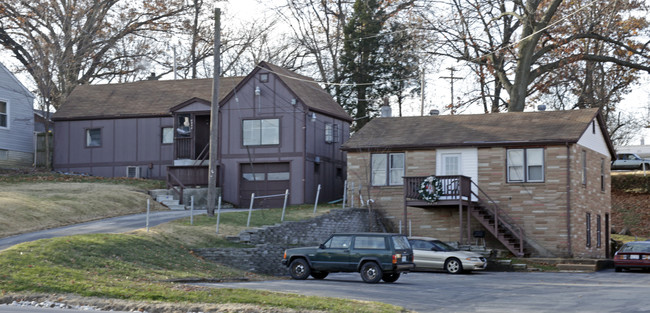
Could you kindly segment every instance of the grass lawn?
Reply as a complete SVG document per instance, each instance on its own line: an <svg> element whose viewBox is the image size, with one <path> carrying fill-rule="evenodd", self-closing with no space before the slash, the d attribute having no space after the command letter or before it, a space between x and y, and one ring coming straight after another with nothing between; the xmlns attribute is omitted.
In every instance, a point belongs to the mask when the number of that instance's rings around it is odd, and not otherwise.
<svg viewBox="0 0 650 313"><path fill-rule="evenodd" d="M81 303L118 310L144 310L151 312L224 311L266 311L377 312L401 312L403 308L376 302L357 301L240 289L203 288L176 281L193 280L229 281L277 279L235 269L197 258L190 253L191 248L244 246L224 240L226 236L235 235L246 227L248 211L221 214L220 231L216 234L216 216L199 215L193 218L193 223L187 218L154 227L148 233L143 229L125 234L100 234L71 236L41 240L20 244L0 252L0 302L21 299L49 298L53 300L81 296ZM61 226L70 223L112 216L142 212L148 195L144 192L152 182L141 180L112 180L60 175L28 175L21 178L0 176L0 224L0 229L6 233L5 226L23 231L33 225ZM280 223L281 209L254 211L251 217L251 227ZM287 209L285 220L299 220L313 216L313 205L292 206ZM322 214L340 206L320 205L317 214ZM6 223L9 218L15 223Z"/></svg>

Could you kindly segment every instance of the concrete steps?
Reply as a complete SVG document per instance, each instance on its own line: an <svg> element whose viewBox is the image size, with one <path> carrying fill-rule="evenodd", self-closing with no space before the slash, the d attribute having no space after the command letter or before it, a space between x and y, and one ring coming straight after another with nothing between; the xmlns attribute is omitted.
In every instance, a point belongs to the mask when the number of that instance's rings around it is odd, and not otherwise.
<svg viewBox="0 0 650 313"><path fill-rule="evenodd" d="M178 199L175 199L175 196L169 190L163 189L159 189L155 190L151 190L150 195L158 202L166 206L171 210L186 210L185 205L181 205Z"/></svg>

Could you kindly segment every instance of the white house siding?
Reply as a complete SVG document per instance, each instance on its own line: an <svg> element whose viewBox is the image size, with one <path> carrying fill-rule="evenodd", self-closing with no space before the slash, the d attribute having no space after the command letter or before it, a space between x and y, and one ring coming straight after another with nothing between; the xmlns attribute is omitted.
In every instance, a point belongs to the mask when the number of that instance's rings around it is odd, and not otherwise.
<svg viewBox="0 0 650 313"><path fill-rule="evenodd" d="M609 157L609 151L606 143L605 138L600 128L596 119L594 119L589 125L578 141L578 145L588 148L601 154Z"/></svg>
<svg viewBox="0 0 650 313"><path fill-rule="evenodd" d="M442 165L443 167L442 157L446 154L461 154L461 175L469 177L473 180L472 181L478 184L478 152L477 148L462 148L460 149L436 149L436 175L441 175L443 172ZM476 186L472 186L472 190L476 193L478 192Z"/></svg>
<svg viewBox="0 0 650 313"><path fill-rule="evenodd" d="M7 151L2 153L0 161L0 166L28 166L32 164L34 147L33 140L34 123L33 118L33 104L34 96L17 80L13 74L0 63L0 101L7 102L8 114L8 120L7 127L0 127L0 150Z"/></svg>

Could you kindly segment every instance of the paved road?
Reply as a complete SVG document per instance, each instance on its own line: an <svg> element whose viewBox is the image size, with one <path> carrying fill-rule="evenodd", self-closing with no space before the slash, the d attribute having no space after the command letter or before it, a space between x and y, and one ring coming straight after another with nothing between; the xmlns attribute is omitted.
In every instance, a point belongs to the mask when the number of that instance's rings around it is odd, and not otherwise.
<svg viewBox="0 0 650 313"><path fill-rule="evenodd" d="M243 288L267 290L300 294L385 302L419 312L650 312L650 274L646 272L631 272L615 273L612 269L593 273L482 272L464 275L453 275L427 272L411 273L402 277L394 284L381 283L372 285L364 283L357 273L346 273L332 274L322 281L310 279L303 281L287 280L238 283L200 284L217 288Z"/></svg>
<svg viewBox="0 0 650 313"><path fill-rule="evenodd" d="M0 238L0 251L19 243L41 239L81 234L106 233L122 233L146 227L146 213L141 214L137 214L117 217L63 227L23 234L4 238ZM149 217L149 226L151 227L180 218L186 217L191 215L191 210L186 210L182 211L166 211L152 212ZM194 210L194 215L205 214L207 210ZM221 213L236 211L242 211L234 209L222 209Z"/></svg>

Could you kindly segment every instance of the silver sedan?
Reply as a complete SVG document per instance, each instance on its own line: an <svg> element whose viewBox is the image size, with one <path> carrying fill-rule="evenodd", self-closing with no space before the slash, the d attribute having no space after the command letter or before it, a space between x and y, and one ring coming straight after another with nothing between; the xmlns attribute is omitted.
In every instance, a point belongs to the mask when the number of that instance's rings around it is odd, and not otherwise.
<svg viewBox="0 0 650 313"><path fill-rule="evenodd" d="M458 250L435 238L425 237L408 237L409 241L412 247L414 254L414 262L416 265L416 269L423 269L444 270L449 273L454 274L471 271L484 270L487 265L487 260L482 256L474 252Z"/></svg>

